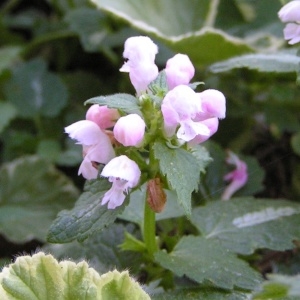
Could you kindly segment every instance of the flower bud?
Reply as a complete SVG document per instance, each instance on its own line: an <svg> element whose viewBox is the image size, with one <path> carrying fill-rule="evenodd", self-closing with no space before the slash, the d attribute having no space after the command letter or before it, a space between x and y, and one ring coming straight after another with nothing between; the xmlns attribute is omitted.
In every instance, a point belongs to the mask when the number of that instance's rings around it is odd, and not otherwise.
<svg viewBox="0 0 300 300"><path fill-rule="evenodd" d="M165 70L168 86L170 90L179 85L188 85L195 73L195 69L188 56L183 54L176 54L175 56L167 61Z"/></svg>
<svg viewBox="0 0 300 300"><path fill-rule="evenodd" d="M144 121L139 115L135 114L129 114L129 115L119 118L114 127L113 131L115 139L119 142L125 146L138 146L142 141L144 136L145 130L145 123Z"/></svg>
<svg viewBox="0 0 300 300"><path fill-rule="evenodd" d="M93 104L88 110L86 114L86 119L92 121L98 125L101 129L105 129L113 127L116 121L120 116L117 109L111 109L106 106L101 106L97 104Z"/></svg>
<svg viewBox="0 0 300 300"><path fill-rule="evenodd" d="M166 195L162 187L161 183L160 178L155 178L150 180L149 179L147 186L147 202L153 211L157 213L162 212L165 206L166 202Z"/></svg>

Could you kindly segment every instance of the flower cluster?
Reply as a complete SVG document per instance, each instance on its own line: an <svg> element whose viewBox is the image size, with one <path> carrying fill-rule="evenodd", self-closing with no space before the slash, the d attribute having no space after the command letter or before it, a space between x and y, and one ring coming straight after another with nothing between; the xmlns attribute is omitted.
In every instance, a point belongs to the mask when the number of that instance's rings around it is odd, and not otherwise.
<svg viewBox="0 0 300 300"><path fill-rule="evenodd" d="M120 71L129 73L130 80L136 91L137 103L140 107L140 112L129 114L121 109L110 108L105 105L94 104L88 109L85 120L79 121L65 128L65 132L83 146L83 160L79 169L79 173L89 180L98 178L98 164L104 165L100 175L107 178L112 183L112 187L103 197L102 204L108 203L108 208L112 209L122 204L129 189L136 187L140 181L141 173L139 166L135 158L141 156L133 154L141 150L148 154L151 149L151 142L158 138L163 139L171 143L175 142L178 147L185 145L186 149L205 141L217 131L220 119L225 118L226 108L225 97L220 91L209 89L199 93L195 92L190 82L195 73L194 67L188 56L183 54L178 54L167 61L165 69L160 73L155 63L155 57L158 52L158 48L149 37L139 36L126 39L123 55L126 60ZM149 88L159 76L164 76L165 86L154 89ZM150 177L145 179L149 181L156 179ZM145 165L149 159L145 158ZM160 179L153 181L160 183ZM157 176L158 171L152 176ZM161 189L157 186L156 191Z"/></svg>
<svg viewBox="0 0 300 300"><path fill-rule="evenodd" d="M111 188L105 195L102 200L102 204L108 203L108 208L113 209L122 204L125 198L124 192L128 193L128 189L137 185L141 173L138 166L135 162L124 155L116 157L113 145L118 142L126 146L137 146L141 141L143 137L145 129L145 124L142 118L137 115L133 114L121 117L116 109L110 109L105 106L101 106L94 104L89 109L86 114L86 120L76 122L65 128L65 131L71 138L76 140L83 148L83 160L79 169L78 174L89 180L98 178L98 164L104 164L105 166L101 172L101 176L107 177L112 184ZM109 129L113 127L113 131Z"/></svg>
<svg viewBox="0 0 300 300"><path fill-rule="evenodd" d="M282 7L278 13L278 15L282 22L287 23L289 23L285 26L284 31L284 38L289 41L288 43L292 45L297 43L300 42L300 2L299 0L295 0L288 3Z"/></svg>

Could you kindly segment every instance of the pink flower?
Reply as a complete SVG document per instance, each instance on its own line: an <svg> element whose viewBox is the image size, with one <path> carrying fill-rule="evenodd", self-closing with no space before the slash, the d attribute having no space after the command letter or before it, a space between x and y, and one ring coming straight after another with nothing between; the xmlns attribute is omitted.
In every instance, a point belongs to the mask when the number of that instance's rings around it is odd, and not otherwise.
<svg viewBox="0 0 300 300"><path fill-rule="evenodd" d="M299 25L300 19L300 1L291 1L285 5L279 10L278 15L282 22L288 23L285 28L284 31L284 39L289 40L288 44L294 44L300 42L300 23Z"/></svg>
<svg viewBox="0 0 300 300"><path fill-rule="evenodd" d="M296 1L290 1L279 10L278 15L282 22L299 22L300 20L300 1L298 0L294 0Z"/></svg>
<svg viewBox="0 0 300 300"><path fill-rule="evenodd" d="M157 77L158 73L158 69L154 62L155 56L158 52L158 48L149 37L141 36L131 37L126 40L123 54L124 58L128 59L120 69L121 72L129 72L129 76L132 83L138 95L147 90L149 83L153 81Z"/></svg>
<svg viewBox="0 0 300 300"><path fill-rule="evenodd" d="M226 100L224 94L217 90L211 89L209 89L197 94L201 103L202 108L202 112L199 112L196 116L195 121L199 121L204 120L210 118L216 118L214 117L221 119L225 118L226 112Z"/></svg>
<svg viewBox="0 0 300 300"><path fill-rule="evenodd" d="M109 137L101 130L97 124L89 120L83 120L74 123L65 128L65 132L73 139L77 140L77 142L83 146L83 155L84 157L79 169L78 175L82 174L84 178L89 180L97 178L98 172L97 168L93 167L93 163L100 163L105 164L111 160L115 155L114 150L111 144Z"/></svg>
<svg viewBox="0 0 300 300"><path fill-rule="evenodd" d="M114 136L116 140L125 146L138 146L142 141L144 136L145 130L145 126L146 126L144 121L139 115L135 114L129 114L129 115L121 117L116 123L113 130Z"/></svg>
<svg viewBox="0 0 300 300"><path fill-rule="evenodd" d="M195 69L188 56L183 54L176 54L175 56L167 61L165 70L168 86L170 90L179 85L188 85L195 73Z"/></svg>
<svg viewBox="0 0 300 300"><path fill-rule="evenodd" d="M101 129L105 129L113 127L116 121L120 116L117 109L111 109L106 106L101 106L97 104L93 104L88 110L86 114L86 119L92 121L98 125Z"/></svg>
<svg viewBox="0 0 300 300"><path fill-rule="evenodd" d="M167 93L162 103L161 110L163 115L164 121L164 127L166 136L170 137L175 134L176 130L179 124L179 128L177 131L177 137L185 141L189 141L199 135L209 136L210 132L207 126L199 122L194 122L193 120L197 114L202 111L201 104L198 100L196 93L189 87L185 85L179 85Z"/></svg>
<svg viewBox="0 0 300 300"><path fill-rule="evenodd" d="M212 135L216 133L218 129L219 122L218 118L210 118L200 122L203 124L209 129L209 135L202 135L200 134L198 135L188 143L191 146L196 145L204 142L209 139Z"/></svg>
<svg viewBox="0 0 300 300"><path fill-rule="evenodd" d="M108 180L113 183L111 189L106 192L102 200L102 205L108 203L108 209L113 209L121 205L124 201L129 188L135 187L138 183L140 178L141 172L138 166L135 162L124 155L113 158L103 169L100 176L108 177Z"/></svg>
<svg viewBox="0 0 300 300"><path fill-rule="evenodd" d="M225 189L221 197L222 200L227 200L231 198L234 193L245 185L248 179L247 164L243 161L240 160L237 155L236 155L232 152L228 152L229 155L227 159L226 158L226 162L230 164L235 165L236 169L229 173L224 176L224 180L229 181L231 181L227 187Z"/></svg>
<svg viewBox="0 0 300 300"><path fill-rule="evenodd" d="M96 144L101 141L102 137L103 139L105 135L100 129L97 125L97 124L91 121L87 120L82 120L77 122L76 122L66 127L65 126L65 131L70 137L71 138L77 140L78 144L80 144L88 146Z"/></svg>
<svg viewBox="0 0 300 300"><path fill-rule="evenodd" d="M290 23L286 25L283 31L284 35L284 38L289 41L288 43L292 45L297 43L300 42L300 24Z"/></svg>

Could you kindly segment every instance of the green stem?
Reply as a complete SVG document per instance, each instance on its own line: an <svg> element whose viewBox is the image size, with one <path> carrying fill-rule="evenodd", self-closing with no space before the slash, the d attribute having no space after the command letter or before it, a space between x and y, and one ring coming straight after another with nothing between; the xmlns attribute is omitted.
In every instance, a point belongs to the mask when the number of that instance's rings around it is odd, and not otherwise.
<svg viewBox="0 0 300 300"><path fill-rule="evenodd" d="M158 249L157 242L156 244L155 229L155 213L150 207L147 202L145 202L144 217L144 229L143 227L144 241L146 246L149 254L152 256Z"/></svg>

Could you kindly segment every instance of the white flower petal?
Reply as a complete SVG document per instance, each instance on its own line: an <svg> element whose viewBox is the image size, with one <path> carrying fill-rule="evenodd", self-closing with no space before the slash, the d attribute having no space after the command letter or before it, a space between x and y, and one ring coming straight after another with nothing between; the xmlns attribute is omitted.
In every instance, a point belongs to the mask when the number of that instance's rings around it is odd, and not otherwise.
<svg viewBox="0 0 300 300"><path fill-rule="evenodd" d="M102 138L106 136L101 130L96 123L93 122L88 120L81 120L70 125L65 128L65 133L69 134L70 138L77 140L79 144L87 145L87 146L95 144L101 141Z"/></svg>

